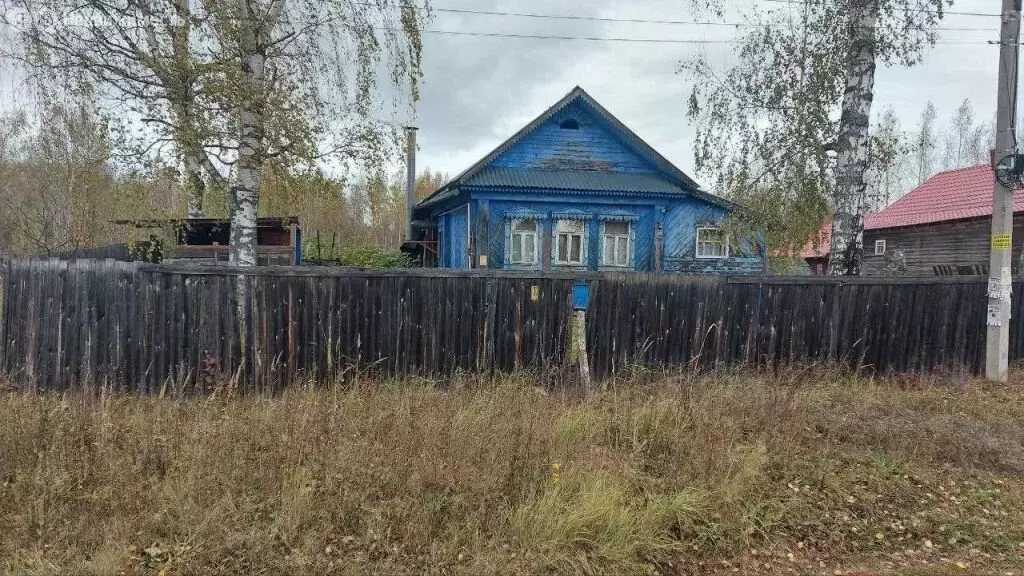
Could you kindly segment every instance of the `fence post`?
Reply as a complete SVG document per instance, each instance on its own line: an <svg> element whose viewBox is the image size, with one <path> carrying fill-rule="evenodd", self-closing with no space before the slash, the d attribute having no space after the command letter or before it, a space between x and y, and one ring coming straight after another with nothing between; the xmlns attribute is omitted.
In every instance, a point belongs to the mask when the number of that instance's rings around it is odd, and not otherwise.
<svg viewBox="0 0 1024 576"><path fill-rule="evenodd" d="M575 353L580 373L581 383L585 392L588 396L592 391L592 384L587 349L586 324L586 310L589 304L590 286L588 282L578 279L573 286L573 301L574 313L571 334L575 336L575 350L570 343L570 350Z"/></svg>
<svg viewBox="0 0 1024 576"><path fill-rule="evenodd" d="M842 291L842 282L837 282L833 284L832 293L832 302L829 323L829 339L828 362L836 362L838 359L839 321L841 307L840 304L840 298Z"/></svg>
<svg viewBox="0 0 1024 576"><path fill-rule="evenodd" d="M484 343L484 366L493 372L494 366L495 334L496 296L493 279L488 276L485 286L485 306Z"/></svg>

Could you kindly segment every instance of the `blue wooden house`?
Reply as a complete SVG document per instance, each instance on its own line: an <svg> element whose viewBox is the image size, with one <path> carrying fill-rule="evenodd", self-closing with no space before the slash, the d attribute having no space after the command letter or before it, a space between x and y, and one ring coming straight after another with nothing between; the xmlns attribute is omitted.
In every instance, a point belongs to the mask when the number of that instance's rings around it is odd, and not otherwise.
<svg viewBox="0 0 1024 576"><path fill-rule="evenodd" d="M759 243L729 238L721 225L734 208L729 202L701 190L698 184L654 150L578 86L559 101L485 157L415 206L413 217L421 244L432 247L432 264L448 268L486 268L530 270L662 271L666 272L755 274L764 272L766 256Z"/></svg>

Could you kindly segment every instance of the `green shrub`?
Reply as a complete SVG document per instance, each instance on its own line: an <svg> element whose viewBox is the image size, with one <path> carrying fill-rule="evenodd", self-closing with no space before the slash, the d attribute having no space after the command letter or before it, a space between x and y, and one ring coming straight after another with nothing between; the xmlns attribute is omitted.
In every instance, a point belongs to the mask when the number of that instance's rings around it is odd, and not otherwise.
<svg viewBox="0 0 1024 576"><path fill-rule="evenodd" d="M332 263L342 266L376 269L387 268L405 268L413 266L413 260L406 254L398 250L387 249L371 244L345 245L332 247L321 244L317 246L316 240L307 238L304 243L303 251L307 260L315 260Z"/></svg>

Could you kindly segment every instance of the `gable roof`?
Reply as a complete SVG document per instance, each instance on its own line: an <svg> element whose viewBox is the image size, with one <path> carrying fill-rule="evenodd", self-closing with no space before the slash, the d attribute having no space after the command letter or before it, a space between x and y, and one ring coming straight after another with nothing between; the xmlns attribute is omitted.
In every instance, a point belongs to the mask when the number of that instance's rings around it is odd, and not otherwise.
<svg viewBox="0 0 1024 576"><path fill-rule="evenodd" d="M525 176L513 177L510 171L498 173L489 164L564 108L577 101L583 102L621 134L628 143L654 160L658 168L678 187L664 186L659 191L666 193L689 193L706 200L724 205L730 205L726 200L702 191L697 183L670 162L609 112L580 87L576 86L568 94L481 159L418 204L422 206L434 203L454 195L457 187L464 184L486 186L503 185L519 187L521 185L481 183L528 178L535 185L526 187L554 187L556 182L567 185L563 189L578 190L595 190L587 186L598 186L597 190L610 190L611 180L617 177L607 172L596 172L588 176L581 170L559 171L530 171L538 174L533 177ZM601 184L597 184L598 176L610 179ZM636 179L636 175L621 175ZM640 193L649 190L635 190ZM631 191L616 188L620 191Z"/></svg>
<svg viewBox="0 0 1024 576"><path fill-rule="evenodd" d="M990 166L986 164L943 172L936 174L883 210L865 216L865 229L876 229L900 227L987 216L992 214L994 175ZM1017 191L1014 195L1014 212L1024 211L1024 191Z"/></svg>

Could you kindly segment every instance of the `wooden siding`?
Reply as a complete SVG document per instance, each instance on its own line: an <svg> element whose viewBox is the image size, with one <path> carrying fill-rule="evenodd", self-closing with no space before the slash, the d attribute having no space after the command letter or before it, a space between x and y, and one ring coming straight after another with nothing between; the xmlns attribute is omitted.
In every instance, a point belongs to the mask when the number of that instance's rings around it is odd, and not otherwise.
<svg viewBox="0 0 1024 576"><path fill-rule="evenodd" d="M440 266L447 268L468 268L468 218L466 205L462 205L439 217L441 232L440 243L441 261Z"/></svg>
<svg viewBox="0 0 1024 576"><path fill-rule="evenodd" d="M664 218L664 271L688 274L722 273L739 274L761 274L764 270L764 261L748 248L736 253L732 250L728 259L705 259L696 257L696 232L698 227L719 225L727 216L726 209L692 198L668 205Z"/></svg>
<svg viewBox="0 0 1024 576"><path fill-rule="evenodd" d="M538 201L534 194L521 192L518 198L505 196L500 200L481 200L487 207L486 243L476 243L487 250L489 266L498 269L506 267L505 259L508 239L507 221L519 215L537 216L544 224L545 233L550 234L550 222L563 212L582 212L590 215L587 231L588 257L585 268L589 270L606 269L601 264L600 224L603 218L629 216L633 224L631 240L632 263L629 269L635 271L654 271L654 243L655 224L662 220L666 248L661 265L663 271L696 274L727 272L733 274L758 274L763 272L763 261L750 253L731 256L727 259L697 259L695 253L696 227L701 224L719 222L725 217L725 209L707 204L691 197L681 196L677 198L621 197L616 199L591 197L585 194L553 193L550 201ZM549 244L536 268L559 269L552 264ZM663 207L666 213L662 219L661 212Z"/></svg>
<svg viewBox="0 0 1024 576"><path fill-rule="evenodd" d="M907 275L924 276L935 275L934 266L949 266L953 274L957 274L957 267L979 273L988 274L991 227L991 217L941 222L909 227L869 230L864 233L865 257L863 271L868 276L884 274L885 256L874 254L875 240L886 240L886 252L902 250L906 257ZM1020 259L1021 247L1024 242L1024 220L1017 219L1014 224L1013 263L1017 263Z"/></svg>
<svg viewBox="0 0 1024 576"><path fill-rule="evenodd" d="M652 173L656 171L652 163L646 160L615 136L606 122L577 101L556 114L490 163L493 168L530 168L552 170L588 170L643 173ZM568 119L575 119L579 124L579 129L562 129L559 124Z"/></svg>

